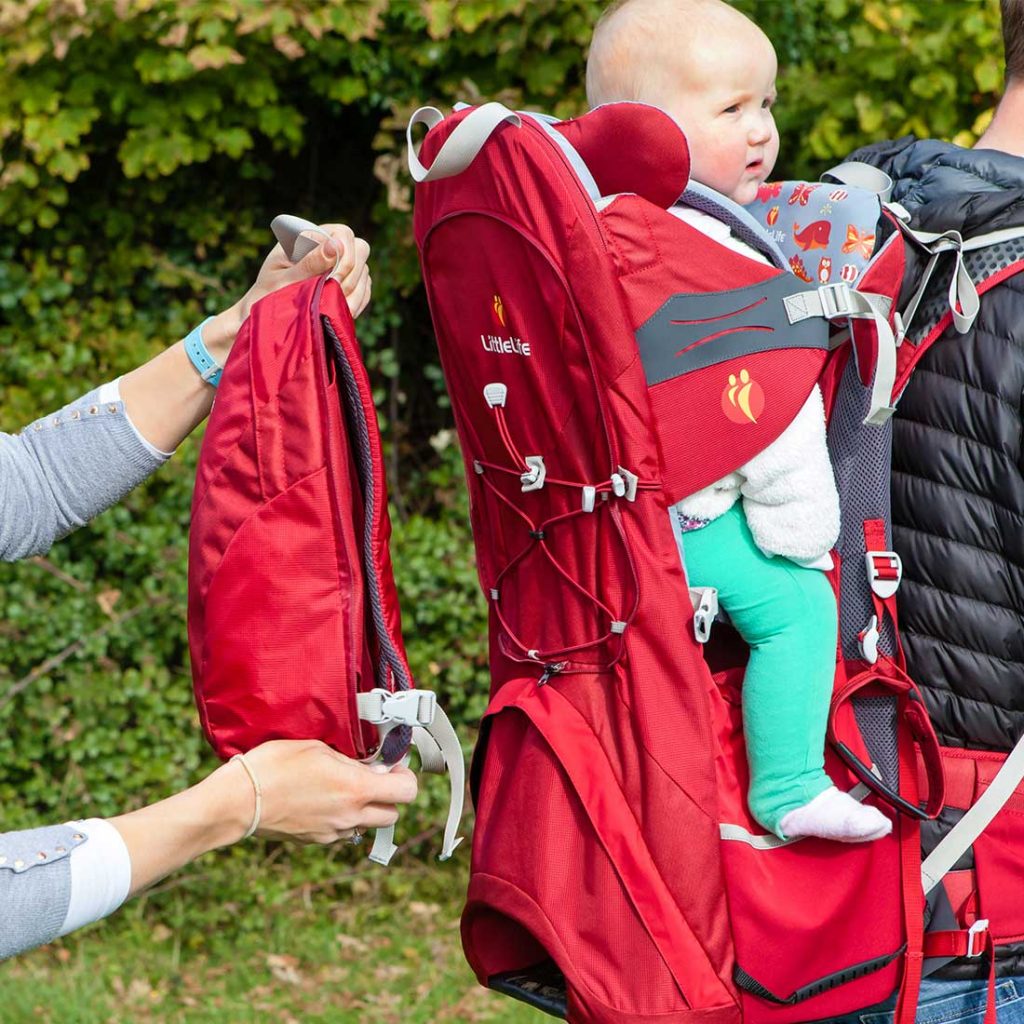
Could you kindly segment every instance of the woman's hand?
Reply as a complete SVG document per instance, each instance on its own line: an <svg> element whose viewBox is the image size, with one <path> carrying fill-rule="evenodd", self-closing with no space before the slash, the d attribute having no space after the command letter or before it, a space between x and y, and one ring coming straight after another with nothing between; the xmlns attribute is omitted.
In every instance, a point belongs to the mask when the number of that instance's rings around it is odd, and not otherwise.
<svg viewBox="0 0 1024 1024"><path fill-rule="evenodd" d="M247 753L246 760L259 780L262 792L262 814L257 834L266 838L291 839L306 843L329 843L352 836L355 830L375 829L393 824L398 820L398 805L413 802L417 793L417 778L412 771L397 766L388 771L380 767L370 767L341 755L320 741L296 741L277 740L267 742ZM241 777L245 798L243 805L251 814L255 800L251 784L242 765L230 762L219 771L231 770Z"/></svg>
<svg viewBox="0 0 1024 1024"><path fill-rule="evenodd" d="M316 740L271 740L246 753L246 760L259 780L262 794L260 836L324 844L351 837L355 829L377 828L397 821L397 805L411 802L417 794L417 776L403 767L384 772L344 757ZM253 819L256 793L243 764L233 761L220 766L200 783L163 801L111 819L127 845L132 867L131 894L140 892L170 872L213 849L235 843L245 835Z"/></svg>
<svg viewBox="0 0 1024 1024"><path fill-rule="evenodd" d="M358 317L371 299L372 284L367 263L370 250L368 242L355 236L349 226L338 224L321 225L330 236L297 263L291 263L279 243L267 256L253 285L237 303L217 316L203 330L203 340L211 353L223 366L238 331L254 303L270 293L288 285L332 271L338 261L336 274L353 317ZM323 237L309 232L307 236L316 240Z"/></svg>

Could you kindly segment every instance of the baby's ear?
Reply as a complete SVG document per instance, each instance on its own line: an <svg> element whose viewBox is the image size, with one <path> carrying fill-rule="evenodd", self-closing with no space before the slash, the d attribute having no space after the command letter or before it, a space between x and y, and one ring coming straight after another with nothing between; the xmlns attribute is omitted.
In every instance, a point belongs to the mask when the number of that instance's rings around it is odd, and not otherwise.
<svg viewBox="0 0 1024 1024"><path fill-rule="evenodd" d="M602 195L634 192L663 209L673 206L689 182L690 159L686 137L677 122L660 108L637 102L617 102L602 105L576 119L553 124L554 129L563 133L582 158L593 176Z"/></svg>

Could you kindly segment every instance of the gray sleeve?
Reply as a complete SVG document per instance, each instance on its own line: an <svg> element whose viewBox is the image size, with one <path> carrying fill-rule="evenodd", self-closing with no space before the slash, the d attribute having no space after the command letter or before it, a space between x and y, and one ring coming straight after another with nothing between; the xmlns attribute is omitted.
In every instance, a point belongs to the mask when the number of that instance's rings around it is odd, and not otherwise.
<svg viewBox="0 0 1024 1024"><path fill-rule="evenodd" d="M58 936L67 914L71 895L71 870L69 856L72 850L88 841L87 836L67 824L0 834L0 961L50 941Z"/></svg>
<svg viewBox="0 0 1024 1024"><path fill-rule="evenodd" d="M100 404L98 388L53 414L36 421L16 435L0 433L0 560L9 561L46 552L55 541L79 527L116 502L162 464L160 459L145 447L129 421L122 401Z"/></svg>

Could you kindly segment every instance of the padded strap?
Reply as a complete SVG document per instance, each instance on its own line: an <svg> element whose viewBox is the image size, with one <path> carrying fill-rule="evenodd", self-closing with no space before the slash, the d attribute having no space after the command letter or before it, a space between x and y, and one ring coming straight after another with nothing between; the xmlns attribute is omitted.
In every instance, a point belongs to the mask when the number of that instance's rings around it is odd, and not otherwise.
<svg viewBox="0 0 1024 1024"><path fill-rule="evenodd" d="M922 882L925 894L935 887L981 834L1006 803L1024 777L1024 736L1017 743L992 781L981 796L934 849L922 864Z"/></svg>
<svg viewBox="0 0 1024 1024"><path fill-rule="evenodd" d="M884 204L890 200L893 188L893 180L878 168L866 163L851 161L833 167L822 174L820 181L831 180L849 186L865 190L878 196Z"/></svg>
<svg viewBox="0 0 1024 1024"><path fill-rule="evenodd" d="M429 169L422 164L415 151L412 139L412 130L416 124L425 124L429 130L445 119L440 111L433 107L427 106L419 108L412 116L407 127L407 149L409 170L416 184L456 176L469 166L498 127L507 122L518 126L522 123L519 115L497 102L490 102L474 109L459 123L441 147Z"/></svg>

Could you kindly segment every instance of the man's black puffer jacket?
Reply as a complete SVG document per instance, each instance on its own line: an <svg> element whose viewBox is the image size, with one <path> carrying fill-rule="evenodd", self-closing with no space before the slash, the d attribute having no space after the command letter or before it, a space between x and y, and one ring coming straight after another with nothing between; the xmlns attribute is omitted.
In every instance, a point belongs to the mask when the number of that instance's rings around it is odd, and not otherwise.
<svg viewBox="0 0 1024 1024"><path fill-rule="evenodd" d="M1024 277L1023 273L998 284L982 298L980 314L967 335L948 330L923 357L898 405L893 437L892 511L895 548L904 560L904 579L898 595L900 626L911 675L920 686L942 744L1008 752L1024 732ZM990 150L967 150L945 143L907 138L862 149L851 157L880 167L895 180L894 198L914 214L913 226L926 231L959 230L964 238L1024 224L1024 160ZM1024 944L1000 949L1000 974L1024 973ZM926 854L961 815L944 811L944 818L924 829ZM982 961L960 961L943 970L945 976L982 977L988 969Z"/></svg>

